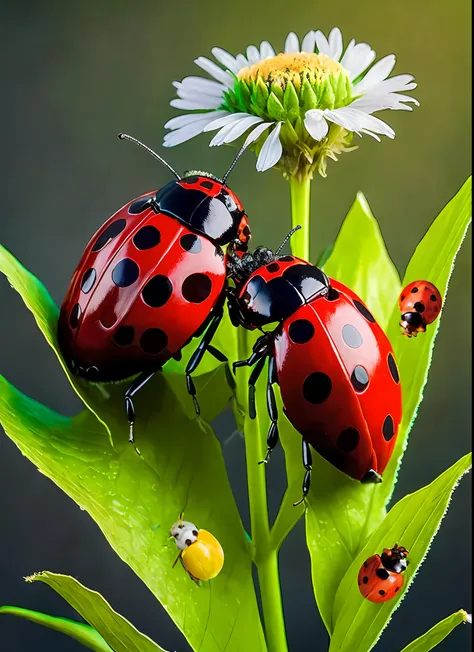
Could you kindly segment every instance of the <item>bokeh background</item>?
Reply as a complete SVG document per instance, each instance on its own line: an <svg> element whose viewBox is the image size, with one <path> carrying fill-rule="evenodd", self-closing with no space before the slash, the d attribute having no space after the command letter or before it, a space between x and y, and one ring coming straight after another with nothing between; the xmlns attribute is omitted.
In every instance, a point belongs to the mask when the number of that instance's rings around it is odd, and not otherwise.
<svg viewBox="0 0 474 652"><path fill-rule="evenodd" d="M411 114L396 111L384 116L396 130L397 139L379 144L365 137L358 151L329 164L328 178L313 181L312 257L332 241L358 190L364 191L378 220L396 266L403 271L413 250L435 216L470 174L470 76L470 4L467 0L382 3L375 0L325 2L241 0L223 4L210 0L172 2L103 0L1 2L0 64L2 71L0 241L43 281L59 304L84 246L96 228L124 202L169 181L168 173L142 152L115 139L119 130L131 133L160 149L164 122L176 112L168 106L172 81L198 72L192 61L218 44L234 53L265 38L281 49L287 32L341 26L346 42L351 38L369 42L379 55L397 53L397 71L414 73L419 86L415 93L422 105ZM167 649L185 652L189 647L154 598L112 551L91 519L42 475L0 433L0 604L10 603L74 618L69 606L44 585L26 586L22 576L44 569L71 574L103 594L118 611ZM457 258L425 397L406 453L394 500L424 485L470 449L471 413L471 234ZM455 493L449 512L416 581L377 647L380 652L395 652L459 607L471 610L470 478L465 478ZM69 416L81 407L20 298L0 279L0 371L24 392ZM314 604L302 522L288 538L281 553L281 575L290 650L302 652L326 649L326 636ZM233 174L232 187L240 195L251 218L255 244L277 245L289 229L288 186L277 172L256 173L254 154L246 154ZM0 619L0 650L7 652L79 651L82 647L61 635L7 616ZM209 149L207 136L165 153L177 170L195 167L222 174L234 155L232 148ZM216 423L237 498L247 520L243 441L233 434L231 414L222 414ZM269 487L275 511L283 486L281 453L269 467ZM460 627L437 650L461 652L470 648L470 627Z"/></svg>

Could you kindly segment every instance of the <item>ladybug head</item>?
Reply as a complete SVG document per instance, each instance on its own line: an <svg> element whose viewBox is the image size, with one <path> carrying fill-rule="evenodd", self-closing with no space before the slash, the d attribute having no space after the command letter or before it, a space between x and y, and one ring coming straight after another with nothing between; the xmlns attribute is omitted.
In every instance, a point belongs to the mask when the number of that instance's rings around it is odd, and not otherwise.
<svg viewBox="0 0 474 652"><path fill-rule="evenodd" d="M400 573L407 569L408 562L406 558L408 555L408 550L401 546L399 547L396 543L393 549L384 549L381 558L383 566L389 571Z"/></svg>
<svg viewBox="0 0 474 652"><path fill-rule="evenodd" d="M418 332L424 332L426 329L424 320L422 316L419 312L405 312L401 317L400 325L403 333L404 334L410 337L414 335L415 337Z"/></svg>
<svg viewBox="0 0 474 652"><path fill-rule="evenodd" d="M180 518L171 528L170 533L170 538L174 538L177 546L180 550L184 550L197 540L198 531L195 525L189 521L185 521Z"/></svg>

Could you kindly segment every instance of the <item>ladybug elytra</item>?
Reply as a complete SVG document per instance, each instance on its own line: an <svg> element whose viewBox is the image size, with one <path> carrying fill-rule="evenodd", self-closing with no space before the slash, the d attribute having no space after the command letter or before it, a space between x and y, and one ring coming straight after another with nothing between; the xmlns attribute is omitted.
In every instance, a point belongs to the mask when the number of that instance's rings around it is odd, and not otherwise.
<svg viewBox="0 0 474 652"><path fill-rule="evenodd" d="M307 262L292 256L278 256L262 246L253 253L233 258L236 289L229 296L229 310L232 321L249 329L258 328L277 322L277 328L261 336L254 345L252 354L248 359L234 363L234 368L246 365L254 367L249 379L249 414L255 419L255 384L268 357L267 404L270 421L266 462L278 440L278 414L273 385L279 385L286 417L303 437L303 464L306 470L303 482L303 497L297 504L303 501L309 490L312 461L310 445L328 461L352 478L365 482L379 482L393 450L402 413L400 378L391 345L384 332L360 298L345 285L327 277L322 270Z"/></svg>
<svg viewBox="0 0 474 652"><path fill-rule="evenodd" d="M194 336L205 334L186 366L187 387L199 415L196 391L191 376L207 350L222 362L228 358L209 345L223 315L228 248L235 252L246 250L250 237L248 221L241 202L225 183L242 150L222 180L205 173L188 173L183 179L160 157L134 138L120 133L119 138L130 140L143 147L174 173L176 178L157 191L149 192L128 203L113 215L92 237L73 276L61 309L58 327L59 345L68 366L74 374L94 382L111 382L137 376L125 393L126 412L130 426L130 442L134 442L135 411L132 398L170 358L181 359L180 351Z"/></svg>
<svg viewBox="0 0 474 652"><path fill-rule="evenodd" d="M439 315L442 305L442 298L438 289L429 281L420 280L412 282L403 289L399 298L399 306L401 313L401 319L400 324L403 334L409 337L416 337L418 333L426 332L426 325L433 323Z"/></svg>
<svg viewBox="0 0 474 652"><path fill-rule="evenodd" d="M395 597L402 588L404 581L403 573L406 569L409 562L406 558L409 550L396 544L392 549L384 549L382 555L377 554L372 556L364 562L360 569L358 576L358 583L359 589L364 598L372 602L377 603L385 602Z"/></svg>
<svg viewBox="0 0 474 652"><path fill-rule="evenodd" d="M183 520L183 515L181 514L178 520L172 527L170 533L170 537L174 538L177 546L180 552L173 566L180 560L184 568L191 578L196 582L200 580L209 580L215 578L220 572L224 563L224 553L220 544L214 536L209 532L203 529L199 530L193 523Z"/></svg>

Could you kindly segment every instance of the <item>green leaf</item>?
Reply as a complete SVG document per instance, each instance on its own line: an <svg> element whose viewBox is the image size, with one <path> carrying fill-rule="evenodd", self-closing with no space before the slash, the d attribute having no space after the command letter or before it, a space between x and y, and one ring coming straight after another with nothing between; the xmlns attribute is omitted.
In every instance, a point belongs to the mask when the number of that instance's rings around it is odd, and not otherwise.
<svg viewBox="0 0 474 652"><path fill-rule="evenodd" d="M162 604L194 649L206 652L241 650L242 641L253 640L256 650L266 650L253 586L250 550L228 481L220 445L204 420L197 421L181 375L160 373L137 396L136 440L141 457L127 443L127 427L123 399L126 383L82 387L76 379L68 377L92 411L86 411L71 419L58 414L24 395L0 376L0 422L9 436L29 459L92 516L116 552L142 579ZM216 579L197 587L180 567L170 569L177 554L174 542L168 542L169 528L182 510L199 527L212 531L223 546L226 560L222 571ZM0 265L32 311L51 345L61 360L55 337L57 310L43 286L3 250ZM231 395L225 364L195 379L203 418L210 421L223 409ZM232 343L234 335L227 320L218 336ZM111 435L110 439L95 414L106 424Z"/></svg>
<svg viewBox="0 0 474 652"><path fill-rule="evenodd" d="M377 221L373 215L364 194L359 192L354 203L345 219L337 237L333 251L324 266L324 271L330 276L345 284L363 299L381 326L385 328L392 314L401 289L400 277L386 249Z"/></svg>
<svg viewBox="0 0 474 652"><path fill-rule="evenodd" d="M469 621L469 616L463 609L449 616L438 623L423 635L412 642L400 652L429 652L447 637L459 624L464 624Z"/></svg>
<svg viewBox="0 0 474 652"><path fill-rule="evenodd" d="M379 502L388 502L393 491L399 466L406 446L409 433L414 423L428 377L436 336L441 324L442 313L435 323L427 328L426 332L414 340L401 335L399 324L401 315L396 302L388 325L387 332L393 346L400 374L403 391L403 417L392 458L384 474L384 480L377 498ZM464 239L470 224L472 215L471 178L469 178L455 196L444 208L435 220L417 247L409 263L403 281L403 288L411 281L425 279L431 281L439 290L445 303L450 278L454 267L455 259Z"/></svg>
<svg viewBox="0 0 474 652"><path fill-rule="evenodd" d="M47 572L41 572L25 579L29 582L39 581L48 585L66 600L81 616L90 626L94 628L108 645L105 649L111 649L115 652L167 652L158 645L147 636L137 630L130 622L113 610L109 603L98 593L87 588L73 578L69 576Z"/></svg>
<svg viewBox="0 0 474 652"><path fill-rule="evenodd" d="M334 629L330 645L329 652L369 652L376 643L394 611L407 591L427 553L432 540L439 529L440 523L448 507L452 494L460 479L470 469L472 457L470 452L444 472L430 484L414 493L406 496L391 509L384 520L352 563L339 586L334 604L333 619ZM387 602L378 604L372 603L362 597L358 588L357 579L359 570L365 560L372 555L381 552L383 548L392 548L396 542L409 550L409 565L404 574L405 578L404 585L398 596Z"/></svg>
<svg viewBox="0 0 474 652"><path fill-rule="evenodd" d="M64 634L76 640L84 646L97 652L113 652L112 648L106 642L95 629L86 624L64 618L52 616L39 612L19 607L11 606L2 606L0 609L0 614L13 615L44 626Z"/></svg>

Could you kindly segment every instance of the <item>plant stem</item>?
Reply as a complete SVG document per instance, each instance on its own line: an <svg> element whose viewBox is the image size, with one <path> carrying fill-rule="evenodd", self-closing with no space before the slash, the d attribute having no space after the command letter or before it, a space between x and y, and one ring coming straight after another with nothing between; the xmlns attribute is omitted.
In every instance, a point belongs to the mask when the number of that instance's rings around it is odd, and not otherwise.
<svg viewBox="0 0 474 652"><path fill-rule="evenodd" d="M308 177L301 181L294 177L290 177L291 218L292 228L300 224L302 228L293 235L291 239L291 250L294 255L305 260L309 261L310 253L310 191L311 181Z"/></svg>
<svg viewBox="0 0 474 652"><path fill-rule="evenodd" d="M258 417L252 420L245 409L244 431L252 543L254 551L254 562L257 568L268 652L287 652L287 646L278 569L278 552L272 546L268 516L266 481L266 465L257 463L265 458L266 444ZM236 392L238 405L247 407L247 392L249 371L243 374L244 368L239 370ZM238 349L239 359L245 359L250 353L249 335L243 328L239 328L238 339Z"/></svg>

